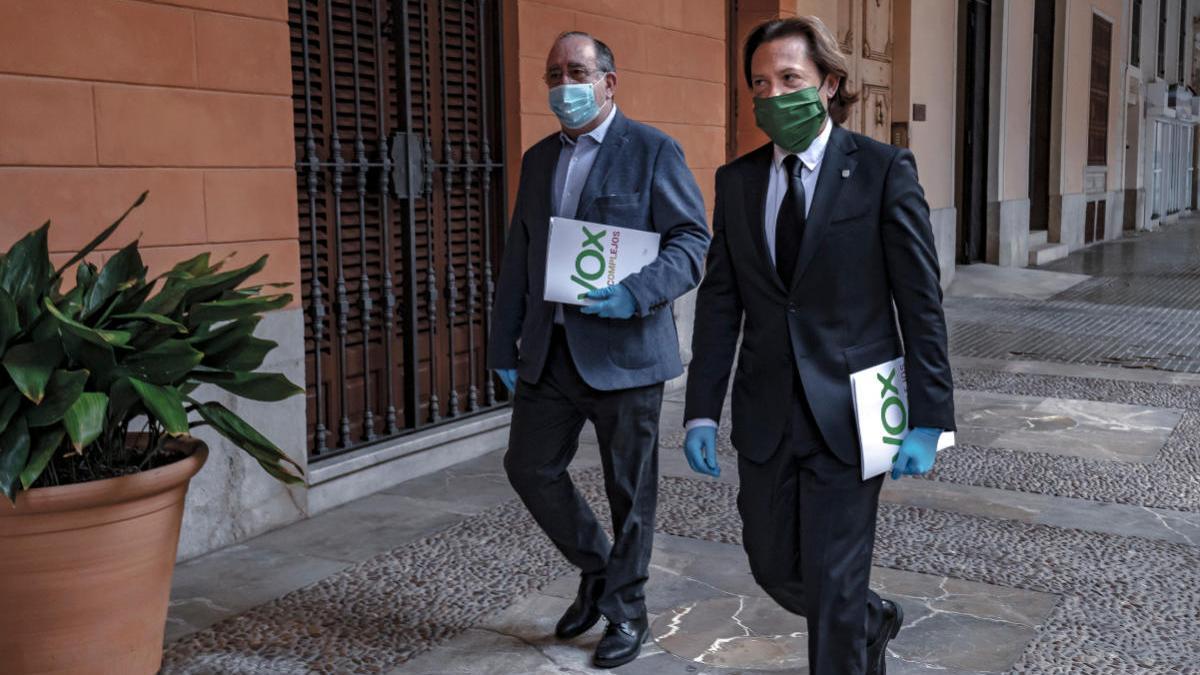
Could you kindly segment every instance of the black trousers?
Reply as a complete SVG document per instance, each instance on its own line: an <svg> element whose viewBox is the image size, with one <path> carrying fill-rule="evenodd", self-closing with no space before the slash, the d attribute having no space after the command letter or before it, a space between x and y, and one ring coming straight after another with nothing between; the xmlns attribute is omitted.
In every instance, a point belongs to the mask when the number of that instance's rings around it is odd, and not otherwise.
<svg viewBox="0 0 1200 675"><path fill-rule="evenodd" d="M590 388L577 374L560 327L556 326L543 376L538 383L519 382L514 401L509 446L504 463L509 480L539 525L567 559L587 576L602 576L605 581L599 608L610 621L621 621L645 614L644 591L652 549L657 493L659 423L664 385L604 392ZM614 540L611 544L593 512L574 485L567 470L578 449L579 434L586 420L593 423L598 437L606 492L611 509Z"/></svg>
<svg viewBox="0 0 1200 675"><path fill-rule="evenodd" d="M780 448L766 462L758 464L739 456L739 510L743 523L743 542L755 580L781 607L806 618L808 629L810 675L859 675L865 672L867 641L877 634L882 616L879 596L868 588L878 502L883 476L862 482L859 467L841 462L820 439L806 405L794 396L792 418Z"/></svg>

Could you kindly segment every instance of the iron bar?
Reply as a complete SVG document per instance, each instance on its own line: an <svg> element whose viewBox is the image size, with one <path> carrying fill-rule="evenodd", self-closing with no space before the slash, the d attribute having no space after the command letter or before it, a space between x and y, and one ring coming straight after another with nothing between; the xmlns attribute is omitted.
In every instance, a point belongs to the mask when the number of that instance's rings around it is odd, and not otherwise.
<svg viewBox="0 0 1200 675"><path fill-rule="evenodd" d="M381 294L384 304L383 316L384 374L384 383L386 395L385 430L390 437L398 432L394 392L394 317L396 300L393 285L392 264L393 258L392 215L389 200L389 182L392 168L388 145L386 56L382 17L385 12L382 0L374 0L375 15L374 54L377 106L377 133L379 145L379 173L380 251L382 270Z"/></svg>
<svg viewBox="0 0 1200 675"><path fill-rule="evenodd" d="M457 314L457 282L454 265L453 242L453 193L455 162L450 129L450 86L448 68L449 57L448 36L446 22L446 1L438 1L441 57L441 94L443 154L443 161L449 165L442 175L444 202L447 326L449 395L449 417L458 416L459 406L456 372L457 353L455 347L455 338Z"/></svg>
<svg viewBox="0 0 1200 675"><path fill-rule="evenodd" d="M497 64L495 68L495 78L488 80L495 83L496 101L494 105L497 114L498 142L496 167L499 175L497 204L499 228L489 222L487 234L489 244L497 231L503 236L507 231L507 224L505 220L508 212L507 197L509 193L508 174L504 166L506 155L506 145L504 131L507 127L507 117L505 97L505 70L501 59L504 42L504 31L503 4L494 4L495 38L495 49L493 62ZM494 259L498 259L498 255L494 253L488 259L489 264L494 264ZM488 277L494 279L495 275L493 274Z"/></svg>
<svg viewBox="0 0 1200 675"><path fill-rule="evenodd" d="M405 427L416 428L420 423L419 339L419 324L418 320L419 294L417 275L417 255L416 232L417 222L416 195L410 192L405 211L407 220L403 229L404 281L404 308L402 329L404 334ZM398 39L404 85L404 129L407 139L414 133L413 118L413 96L412 57L408 42L412 32L409 20L409 0L393 0L393 14L399 9L402 28ZM412 167L413 163L411 143L404 142L406 166Z"/></svg>
<svg viewBox="0 0 1200 675"><path fill-rule="evenodd" d="M348 385L346 374L347 364L347 353L346 344L348 335L349 305L344 273L344 250L342 236L343 223L341 205L345 167L338 127L338 102L337 97L335 13L333 3L327 0L328 26L328 66L332 72L329 81L329 108L331 132L330 153L334 159L333 176L334 221L336 270L335 296L337 301L338 357L338 376L342 404L339 427L339 442L342 447L352 446L351 429L347 405Z"/></svg>
<svg viewBox="0 0 1200 675"><path fill-rule="evenodd" d="M427 161L425 167L424 196L426 207L425 216L427 270L427 307L429 331L429 367L430 379L429 420L435 424L441 419L438 392L437 361L437 306L438 298L435 262L435 247L433 191L434 165ZM433 158L431 131L432 115L431 102L429 56L431 52L429 45L428 14L426 10L426 0L418 0L420 9L423 125L424 157Z"/></svg>
<svg viewBox="0 0 1200 675"><path fill-rule="evenodd" d="M305 132L305 173L308 203L311 279L310 299L312 311L312 321L315 404L315 432L313 440L314 455L319 455L325 450L326 436L323 382L322 345L324 334L325 310L320 276L321 266L319 251L317 196L319 187L320 168L314 129L313 112L312 79L309 65L312 61L309 44L309 20L306 0L300 2L302 50L304 65Z"/></svg>
<svg viewBox="0 0 1200 675"><path fill-rule="evenodd" d="M459 7L460 21L460 43L462 91L463 147L462 157L463 161L465 222L465 240L467 313L468 351L468 410L472 411L478 410L478 397L476 384L477 354L474 348L477 295L477 281L475 273L475 262L472 252L472 228L475 221L472 214L473 181L472 158L471 136L469 106L467 28L466 18L467 10L467 0L461 0Z"/></svg>
<svg viewBox="0 0 1200 675"><path fill-rule="evenodd" d="M488 61L485 22L485 0L477 0L476 5L478 40L478 55L477 60L480 97L481 154L480 158L483 199L483 221L481 229L483 242L484 293L483 341L485 345L491 334L491 316L493 308L494 294L491 235L493 227L491 203L491 183L492 163L488 119L488 83L490 79L484 71ZM490 373L485 371L485 400L487 407L496 404L494 378Z"/></svg>
<svg viewBox="0 0 1200 675"><path fill-rule="evenodd" d="M355 160L357 167L356 182L358 205L359 255L360 275L359 279L360 325L362 336L362 369L364 406L362 437L369 442L376 438L371 385L371 364L370 360L371 342L370 326L372 307L368 269L366 196L369 170L362 126L361 76L360 63L358 7L359 0L351 0L351 32L352 78L354 97L355 136L354 141Z"/></svg>

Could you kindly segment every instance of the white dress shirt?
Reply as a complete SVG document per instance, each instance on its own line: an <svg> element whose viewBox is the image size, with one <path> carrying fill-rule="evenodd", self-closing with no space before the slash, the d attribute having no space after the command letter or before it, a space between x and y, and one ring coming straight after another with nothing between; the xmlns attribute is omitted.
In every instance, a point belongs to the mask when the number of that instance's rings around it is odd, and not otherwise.
<svg viewBox="0 0 1200 675"><path fill-rule="evenodd" d="M764 214L764 231L771 264L774 265L775 257L777 221L779 211L788 188L788 176L783 164L785 158L792 154L797 154L802 165L801 178L805 193L806 218L811 209L821 163L823 159L832 128L832 123L827 119L821 132L803 152L799 153L791 153L777 145L774 146L774 154L771 168L769 172ZM709 418L696 418L686 422L685 426L686 430L706 426L717 427L719 423Z"/></svg>

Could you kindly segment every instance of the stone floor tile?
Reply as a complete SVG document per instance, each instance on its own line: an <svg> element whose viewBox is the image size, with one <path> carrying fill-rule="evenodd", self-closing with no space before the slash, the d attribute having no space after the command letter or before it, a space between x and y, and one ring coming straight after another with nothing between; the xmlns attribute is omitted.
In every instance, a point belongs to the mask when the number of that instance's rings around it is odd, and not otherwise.
<svg viewBox="0 0 1200 675"><path fill-rule="evenodd" d="M174 571L165 640L171 642L292 591L317 581L345 568L349 564L344 561L278 551L251 543L231 546L178 565Z"/></svg>
<svg viewBox="0 0 1200 675"><path fill-rule="evenodd" d="M967 297L971 298L992 297L1021 298L1046 300L1092 277L1087 275L1026 268L1010 268L987 264L974 264L956 267L954 278L946 293L946 297Z"/></svg>
<svg viewBox="0 0 1200 675"><path fill-rule="evenodd" d="M887 480L881 494L881 499L892 503L951 511L972 515L1013 520L1127 536L1140 537L1192 545L1200 544L1200 513L1156 509L1140 506L1014 491L980 486L964 485L939 481L907 480L893 481Z"/></svg>
<svg viewBox="0 0 1200 675"><path fill-rule="evenodd" d="M503 466L504 449L488 453L470 461L452 466L446 469L402 483L381 493L422 500L427 503L436 504L446 510L467 515L477 513L517 497L509 482Z"/></svg>
<svg viewBox="0 0 1200 675"><path fill-rule="evenodd" d="M1155 458L1182 417L1183 411L1103 402L1048 398L966 390L959 390L955 396L958 443L1109 460L1149 462Z"/></svg>
<svg viewBox="0 0 1200 675"><path fill-rule="evenodd" d="M251 540L258 546L278 550L350 562L357 562L395 548L459 521L464 515L449 509L443 503L379 493Z"/></svg>

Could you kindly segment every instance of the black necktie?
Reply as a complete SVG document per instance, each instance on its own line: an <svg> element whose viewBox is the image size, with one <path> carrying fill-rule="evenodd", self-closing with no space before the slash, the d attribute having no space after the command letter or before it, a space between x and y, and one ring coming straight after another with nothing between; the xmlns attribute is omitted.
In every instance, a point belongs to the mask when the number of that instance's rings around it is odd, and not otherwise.
<svg viewBox="0 0 1200 675"><path fill-rule="evenodd" d="M787 288L791 287L794 269L806 224L806 197L801 175L803 166L796 155L789 155L783 161L788 183L787 190L779 210L776 222L775 253L776 270Z"/></svg>

